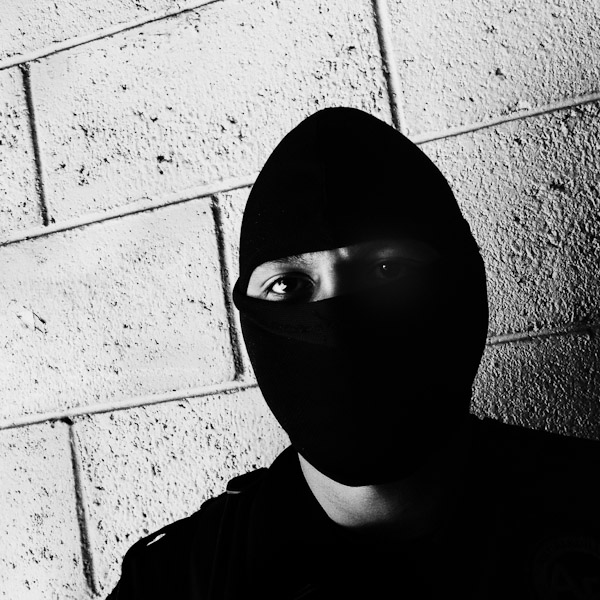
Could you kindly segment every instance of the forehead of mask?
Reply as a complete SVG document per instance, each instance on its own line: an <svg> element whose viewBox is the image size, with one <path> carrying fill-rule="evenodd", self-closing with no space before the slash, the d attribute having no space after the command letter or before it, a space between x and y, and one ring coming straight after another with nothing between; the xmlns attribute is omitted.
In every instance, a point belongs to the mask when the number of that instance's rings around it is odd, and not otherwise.
<svg viewBox="0 0 600 600"><path fill-rule="evenodd" d="M266 162L254 185L245 210L240 241L240 282L244 290L254 269L261 264L284 257L350 246L357 243L379 239L413 238L428 243L444 254L448 248L455 250L461 245L471 245L472 238L446 180L424 153L405 137L387 124L359 110L347 108L332 108L320 111L307 118L285 136Z"/></svg>

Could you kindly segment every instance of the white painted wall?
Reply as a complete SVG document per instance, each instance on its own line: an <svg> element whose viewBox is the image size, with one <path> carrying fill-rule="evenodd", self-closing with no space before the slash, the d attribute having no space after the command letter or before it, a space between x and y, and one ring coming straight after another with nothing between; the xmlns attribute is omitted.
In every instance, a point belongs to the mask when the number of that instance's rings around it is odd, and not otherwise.
<svg viewBox="0 0 600 600"><path fill-rule="evenodd" d="M142 535L197 509L203 500L222 491L229 477L271 462L287 440L268 412L255 385L228 295L236 276L236 246L244 203L254 176L278 140L305 116L324 106L347 105L362 108L401 128L432 157L450 180L483 251L489 276L491 315L489 342L476 385L473 409L478 414L572 435L599 438L600 220L599 216L600 4L584 1L517 1L221 0L194 2L155 0L5 0L0 6L0 286L0 597L16 600L101 598L114 586L124 551Z"/></svg>

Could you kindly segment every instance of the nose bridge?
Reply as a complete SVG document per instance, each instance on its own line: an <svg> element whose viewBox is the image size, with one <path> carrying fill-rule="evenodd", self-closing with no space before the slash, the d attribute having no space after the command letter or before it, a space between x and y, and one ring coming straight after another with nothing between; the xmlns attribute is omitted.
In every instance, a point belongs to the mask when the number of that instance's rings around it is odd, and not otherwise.
<svg viewBox="0 0 600 600"><path fill-rule="evenodd" d="M325 252L319 265L319 288L316 300L324 299L334 297L344 293L350 289L352 285L351 277L350 256L346 248L340 248L333 251Z"/></svg>
<svg viewBox="0 0 600 600"><path fill-rule="evenodd" d="M319 294L322 299L333 297L340 293L340 283L337 268L329 266L324 268L321 274L321 279L319 289Z"/></svg>

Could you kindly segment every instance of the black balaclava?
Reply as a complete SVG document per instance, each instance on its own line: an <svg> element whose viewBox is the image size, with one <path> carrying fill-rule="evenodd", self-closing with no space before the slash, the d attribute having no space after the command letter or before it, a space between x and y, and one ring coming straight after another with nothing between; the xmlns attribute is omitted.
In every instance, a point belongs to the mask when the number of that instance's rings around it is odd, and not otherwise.
<svg viewBox="0 0 600 600"><path fill-rule="evenodd" d="M313 114L286 135L270 156L254 184L244 214L240 244L240 275L232 295L240 313L245 343L263 396L298 452L318 470L337 482L353 486L390 482L409 476L445 445L469 412L472 385L485 343L488 313L484 265L476 244L444 177L428 158L402 134L373 116L352 108L328 108ZM246 296L250 274L262 263L287 256L348 246L367 241L407 238L423 241L435 247L441 258L405 277L380 286L314 302L275 302Z"/></svg>

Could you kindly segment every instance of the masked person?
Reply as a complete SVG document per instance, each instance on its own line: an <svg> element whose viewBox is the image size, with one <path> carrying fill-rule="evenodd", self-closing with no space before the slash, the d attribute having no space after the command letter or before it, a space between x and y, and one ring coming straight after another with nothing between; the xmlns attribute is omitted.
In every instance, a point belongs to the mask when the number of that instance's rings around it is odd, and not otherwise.
<svg viewBox="0 0 600 600"><path fill-rule="evenodd" d="M443 175L413 143L385 123L357 109L333 108L316 112L291 131L274 150L253 186L244 215L240 244L240 275L233 292L248 353L265 400L292 442L271 466L231 480L226 493L205 503L199 512L139 541L125 556L122 577L110 600L146 598L210 599L261 598L437 598L454 592L465 598L559 598L557 594L592 590L600 546L590 523L595 497L573 472L572 463L598 465L598 445L477 419L469 414L472 386L485 344L488 314L485 271L478 247ZM557 480L583 492L574 499L557 495ZM576 505L584 518L557 521L557 516ZM546 483L560 499L541 510Z"/></svg>

